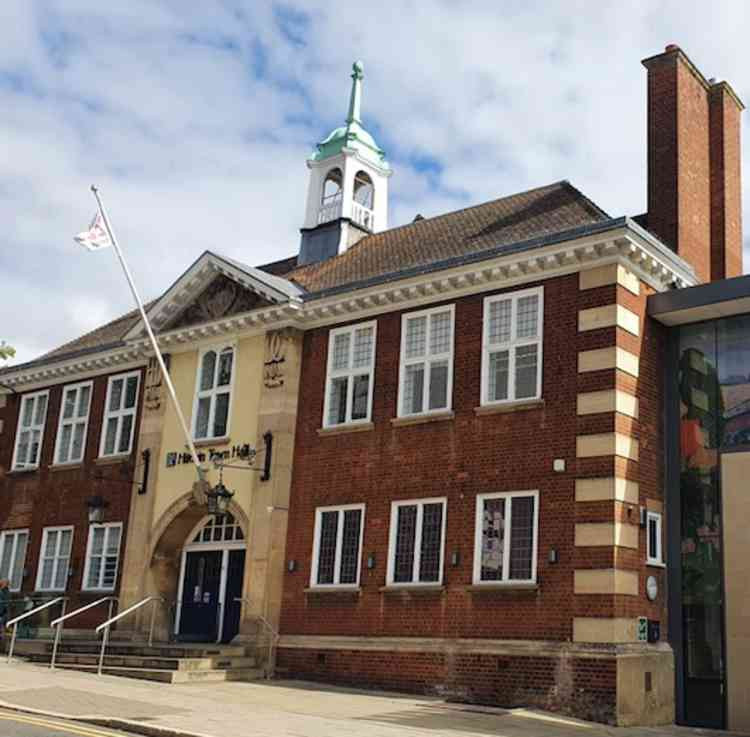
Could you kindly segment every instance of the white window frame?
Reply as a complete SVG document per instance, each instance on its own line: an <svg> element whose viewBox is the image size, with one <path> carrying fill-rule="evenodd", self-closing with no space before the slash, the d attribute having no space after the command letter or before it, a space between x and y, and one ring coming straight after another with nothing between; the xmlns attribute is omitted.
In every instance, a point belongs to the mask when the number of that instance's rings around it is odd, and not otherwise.
<svg viewBox="0 0 750 737"><path fill-rule="evenodd" d="M401 322L401 334L399 364L399 381L397 403L397 417L419 417L425 415L441 414L452 411L454 358L455 350L455 303L403 314ZM425 372L423 386L422 411L417 413L405 413L403 407L406 367L420 364L425 365ZM446 407L432 409L428 408L429 400L430 378L429 364L446 359L448 364ZM450 350L445 353L430 355L429 350L431 331L431 315L449 311L451 322L451 333ZM426 317L425 354L421 357L406 359L406 342L408 321L422 316Z"/></svg>
<svg viewBox="0 0 750 737"><path fill-rule="evenodd" d="M481 389L481 406L490 406L520 402L531 402L541 399L543 379L544 297L544 287L539 287L487 296L483 302ZM537 345L537 379L535 396L516 398L516 348L532 345ZM489 365L490 353L497 352L507 349L509 358L508 369L508 399L489 400ZM491 303L511 300L511 336L508 342L490 344L489 337L490 325L489 312ZM538 296L537 334L535 338L517 338L517 313L519 300L534 295Z"/></svg>
<svg viewBox="0 0 750 737"><path fill-rule="evenodd" d="M110 376L108 380L100 437L99 457L109 457L126 456L131 454L136 433L136 426L139 403L140 382L141 372L137 370ZM133 407L114 410L109 409L112 387L113 383L117 380L122 379L123 383L122 401L125 401L127 381L132 377L137 377L136 390L136 399ZM122 418L127 415L133 415L132 428L128 451L118 451L119 447L123 422ZM105 453L106 434L108 422L112 418L118 418L114 447L112 453Z"/></svg>
<svg viewBox="0 0 750 737"><path fill-rule="evenodd" d="M539 490L525 490L523 491L495 492L476 495L474 556L473 569L473 584L484 586L497 586L525 584L536 585L537 581L539 518ZM512 501L513 497L534 497L534 509L531 570L532 576L528 579L509 579L511 534L512 526ZM503 563L502 580L482 580L481 575L481 559L482 553L484 501L499 498L506 499L505 516L506 526L503 543Z"/></svg>
<svg viewBox="0 0 750 737"><path fill-rule="evenodd" d="M447 524L447 497L432 497L415 499L392 501L391 506L391 512L386 583L389 587L406 587L443 586L445 559L445 540ZM442 523L440 547L440 561L437 581L427 581L423 582L418 580L421 558L421 546L423 526L423 514L425 505L442 503ZM398 582L394 581L395 567L395 560L398 526L398 509L403 506L416 506L417 512L415 530L414 557L412 575L412 580L408 582Z"/></svg>
<svg viewBox="0 0 750 737"><path fill-rule="evenodd" d="M119 570L120 555L122 550L122 534L123 522L111 522L109 523L99 523L90 525L89 530L83 575L81 587L81 591L113 591L116 587ZM114 580L112 586L105 586L101 585L93 586L89 586L88 583L91 561L94 529L105 529L102 553L102 565L100 569L100 584L103 577L105 568L104 561L106 557L107 544L110 533L108 530L118 528L120 532L115 569Z"/></svg>
<svg viewBox="0 0 750 737"><path fill-rule="evenodd" d="M238 353L236 341L211 345L201 348L198 355L191 427L191 433L193 440L197 442L222 440L228 438L230 434L235 377L237 372ZM203 358L209 352L213 351L216 355L216 360L214 368L214 384L217 378L217 373L219 369L221 352L231 348L232 354L232 370L229 384L221 387L214 386L207 390L200 390ZM214 424L216 403L216 397L220 394L229 394L226 429L224 435L218 436L210 434ZM209 434L201 438L196 437L199 400L210 396L210 402L208 426Z"/></svg>
<svg viewBox="0 0 750 737"><path fill-rule="evenodd" d="M23 570L28 552L30 537L30 532L28 528L4 530L0 533L0 562L4 556L5 545L9 544L9 537L11 541L12 549L9 569L7 579L9 583L9 590L12 592L17 592L21 590L23 583ZM13 572L18 554L18 536L25 534L26 538L21 579L18 586L13 586Z"/></svg>
<svg viewBox="0 0 750 737"><path fill-rule="evenodd" d="M646 545L647 565L652 566L665 567L663 528L663 516L661 512L647 510L646 515ZM656 524L656 540L657 550L652 552L650 541L650 525L653 520Z"/></svg>
<svg viewBox="0 0 750 737"><path fill-rule="evenodd" d="M365 424L371 422L375 371L375 365L377 342L377 321L371 321L329 330L329 338L323 416L323 428L340 427L347 425ZM373 335L373 343L371 364L369 369L353 367L354 336L356 331L372 327ZM332 381L339 378L347 378L346 418L342 423L329 423L330 398ZM369 378L368 389L367 412L366 417L361 419L352 419L354 383L354 377L363 375L368 374ZM333 360L336 335L350 333L349 358L349 369L333 370Z"/></svg>
<svg viewBox="0 0 750 737"><path fill-rule="evenodd" d="M93 396L93 380L67 385L63 387L60 404L58 425L53 458L53 465L68 465L82 462L85 456L88 427ZM75 415L79 401L80 393L87 386L90 390L87 410L83 422L84 426L81 449L81 456L77 458L70 457L64 461L59 460L60 445L64 427L68 425L72 427L69 451L72 457L73 442L75 426L81 422L82 418ZM75 391L74 415L70 418L64 420L64 413L66 394L70 391Z"/></svg>
<svg viewBox="0 0 750 737"><path fill-rule="evenodd" d="M35 590L41 592L53 592L66 590L70 573L70 564L73 556L74 526L60 526L44 527L43 532L39 555ZM64 586L60 588L54 586L54 581L56 580L60 561L60 554L59 556L61 535L57 535L57 540L54 557L54 564L51 578L53 583L51 587L42 588L42 574L45 557L44 553L49 533L54 532L63 532L66 531L71 531L71 544L70 553L67 560L67 567L65 578Z"/></svg>
<svg viewBox="0 0 750 737"><path fill-rule="evenodd" d="M49 409L49 389L22 395L20 404L11 470L14 471L31 471L39 468L40 463L43 450L46 420ZM40 435L38 455L35 463L31 464L25 463L19 466L18 463L18 455L25 404L29 401L33 401L32 422L26 429L33 434L33 431L39 431ZM46 397L46 403L44 417L40 424L35 424L34 421L38 399L43 396Z"/></svg>
<svg viewBox="0 0 750 737"><path fill-rule="evenodd" d="M347 505L337 505L315 508L314 536L310 582L310 588L327 589L335 588L340 589L355 589L360 587L361 568L363 549L363 535L365 523L365 504L351 504ZM354 583L340 583L343 538L343 531L345 511L361 510L356 579ZM334 583L318 584L320 545L322 514L326 512L338 512L336 544L334 567Z"/></svg>

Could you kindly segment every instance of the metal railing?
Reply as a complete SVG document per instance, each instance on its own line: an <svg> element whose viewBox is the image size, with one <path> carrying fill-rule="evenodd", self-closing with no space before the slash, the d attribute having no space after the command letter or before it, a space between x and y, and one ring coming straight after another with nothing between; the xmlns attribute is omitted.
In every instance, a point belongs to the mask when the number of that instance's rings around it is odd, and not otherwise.
<svg viewBox="0 0 750 737"><path fill-rule="evenodd" d="M37 613L50 607L62 601L61 615L65 615L65 609L67 597L57 597L37 607L33 608L10 620L4 625L7 627L13 625L13 631L7 659L8 664L11 662L15 646L17 635L18 623Z"/></svg>
<svg viewBox="0 0 750 737"><path fill-rule="evenodd" d="M251 615L261 622L268 631L269 635L268 664L266 671L266 678L270 679L273 675L275 671L275 651L280 635L278 631L272 626L264 616L259 615ZM244 603L249 606L251 600L237 596L233 601Z"/></svg>
<svg viewBox="0 0 750 737"><path fill-rule="evenodd" d="M56 627L52 656L50 663L50 668L54 670L55 666L56 658L63 625L65 621L96 606L105 602L109 602L109 608L108 619L112 618L112 613L115 602L118 600L115 596L107 596L88 604L58 618L50 623L50 627Z"/></svg>
<svg viewBox="0 0 750 737"><path fill-rule="evenodd" d="M99 659L98 668L98 675L102 675L102 672L106 649L109 639L109 634L111 625L147 604L153 602L151 613L148 644L149 648L153 645L153 635L157 602L165 602L164 598L157 596L149 596L140 601L113 617L111 617L96 628L97 633L103 630L102 642Z"/></svg>

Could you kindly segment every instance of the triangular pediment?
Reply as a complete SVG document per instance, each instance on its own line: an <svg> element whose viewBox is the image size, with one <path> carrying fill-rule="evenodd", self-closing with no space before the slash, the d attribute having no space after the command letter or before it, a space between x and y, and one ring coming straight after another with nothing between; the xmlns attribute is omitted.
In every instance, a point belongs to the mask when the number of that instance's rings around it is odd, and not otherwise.
<svg viewBox="0 0 750 737"><path fill-rule="evenodd" d="M175 282L163 295L148 307L147 314L155 332L161 333L190 326L208 323L237 314L249 312L266 307L300 301L303 290L292 282L258 268L245 265L206 250ZM145 329L142 320L138 322L124 338L133 339L143 336Z"/></svg>

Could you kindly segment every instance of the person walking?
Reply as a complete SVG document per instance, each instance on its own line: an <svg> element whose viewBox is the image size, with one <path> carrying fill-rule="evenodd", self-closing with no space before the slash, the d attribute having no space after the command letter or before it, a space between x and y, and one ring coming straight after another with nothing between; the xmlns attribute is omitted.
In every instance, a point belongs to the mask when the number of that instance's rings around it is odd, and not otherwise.
<svg viewBox="0 0 750 737"><path fill-rule="evenodd" d="M0 579L0 643L4 639L5 631L5 624L8 618L10 602L10 593L8 580L4 579Z"/></svg>

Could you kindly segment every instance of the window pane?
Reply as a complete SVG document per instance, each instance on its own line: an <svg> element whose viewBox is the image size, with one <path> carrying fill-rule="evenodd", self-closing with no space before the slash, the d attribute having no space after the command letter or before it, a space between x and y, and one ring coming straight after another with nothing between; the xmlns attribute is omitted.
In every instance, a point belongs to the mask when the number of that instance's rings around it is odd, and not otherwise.
<svg viewBox="0 0 750 737"><path fill-rule="evenodd" d="M208 427L210 407L211 401L210 397L205 397L200 399L199 398L197 414L195 436L197 438L205 438L208 434Z"/></svg>
<svg viewBox="0 0 750 737"><path fill-rule="evenodd" d="M451 313L448 311L430 315L430 352L432 355L449 352L451 348Z"/></svg>
<svg viewBox="0 0 750 737"><path fill-rule="evenodd" d="M31 430L31 442L28 460L28 463L32 464L36 464L39 462L39 458L41 439L41 432L38 430Z"/></svg>
<svg viewBox="0 0 750 737"><path fill-rule="evenodd" d="M61 537L60 542L59 551L59 555L65 557L69 556L71 548L72 536L72 530L64 530L59 533Z"/></svg>
<svg viewBox="0 0 750 737"><path fill-rule="evenodd" d="M448 383L448 361L439 361L431 364L430 371L430 379L428 405L429 410L444 408L448 406L448 399L447 395Z"/></svg>
<svg viewBox="0 0 750 737"><path fill-rule="evenodd" d="M226 350L221 353L219 361L219 369L217 385L220 386L225 386L230 384L231 380L233 361L233 350Z"/></svg>
<svg viewBox="0 0 750 737"><path fill-rule="evenodd" d="M91 554L96 556L102 554L104 546L105 528L101 527L96 527L91 530L92 537Z"/></svg>
<svg viewBox="0 0 750 737"><path fill-rule="evenodd" d="M121 527L110 527L107 539L107 546L106 550L108 555L112 555L117 556L119 552L119 548L121 533Z"/></svg>
<svg viewBox="0 0 750 737"><path fill-rule="evenodd" d="M81 421L74 426L72 450L70 460L81 460L83 453L83 445L85 425Z"/></svg>
<svg viewBox="0 0 750 737"><path fill-rule="evenodd" d="M413 575L416 529L417 509L415 505L397 507L397 532L394 564L393 568L394 574L394 582L409 582L413 581Z"/></svg>
<svg viewBox="0 0 750 737"><path fill-rule="evenodd" d="M29 398L24 398L23 410L22 427L29 427L32 423L33 414L34 406L34 400Z"/></svg>
<svg viewBox="0 0 750 737"><path fill-rule="evenodd" d="M36 406L34 420L34 425L43 425L45 419L48 397L45 395L37 398L36 402Z"/></svg>
<svg viewBox="0 0 750 737"><path fill-rule="evenodd" d="M425 504L423 510L423 516L419 578L420 582L435 582L439 580L441 553L441 539L443 504Z"/></svg>
<svg viewBox="0 0 750 737"><path fill-rule="evenodd" d="M56 551L58 531L51 531L47 533L44 556L47 557L51 557L55 555Z"/></svg>
<svg viewBox="0 0 750 737"><path fill-rule="evenodd" d="M52 578L54 562L52 558L45 558L42 565L41 586L42 589L48 589L52 587Z"/></svg>
<svg viewBox="0 0 750 737"><path fill-rule="evenodd" d="M214 437L221 437L226 435L227 429L228 414L230 394L228 393L217 394L216 398L213 434Z"/></svg>
<svg viewBox="0 0 750 737"><path fill-rule="evenodd" d="M508 399L509 363L509 353L507 350L489 354L489 380L488 397L489 401L496 401Z"/></svg>
<svg viewBox="0 0 750 737"><path fill-rule="evenodd" d="M373 335L374 331L372 327L356 329L354 337L353 368L369 367L372 363L373 345Z"/></svg>
<svg viewBox="0 0 750 737"><path fill-rule="evenodd" d="M657 519L650 517L648 523L648 557L652 559L656 559L658 555L658 531L657 533L658 524Z"/></svg>
<svg viewBox="0 0 750 737"><path fill-rule="evenodd" d="M117 418L109 418L107 422L104 449L104 455L110 455L115 452L115 446L117 427L118 422Z"/></svg>
<svg viewBox="0 0 750 737"><path fill-rule="evenodd" d="M344 512L344 517L341 556L340 583L345 584L357 583L357 572L359 556L359 543L361 519L361 510L348 510Z"/></svg>
<svg viewBox="0 0 750 737"><path fill-rule="evenodd" d="M86 585L89 588L98 588L100 584L102 561L101 557L96 556L91 558L89 564L89 570Z"/></svg>
<svg viewBox="0 0 750 737"><path fill-rule="evenodd" d="M10 573L12 565L12 560L14 537L13 535L4 535L2 539L2 555L0 558L0 579L6 579L10 578Z"/></svg>
<svg viewBox="0 0 750 737"><path fill-rule="evenodd" d="M723 447L750 446L750 316L744 315L723 319L717 322L717 342L718 350L717 365L720 402L717 408L721 414L718 418L719 430L718 442Z"/></svg>
<svg viewBox="0 0 750 737"><path fill-rule="evenodd" d="M118 447L118 453L128 453L130 449L130 442L132 431L134 415L128 414L121 417L121 429Z"/></svg>
<svg viewBox="0 0 750 737"><path fill-rule="evenodd" d="M21 466L27 463L30 447L31 432L27 430L20 433L18 447L16 462L16 465Z"/></svg>
<svg viewBox="0 0 750 737"><path fill-rule="evenodd" d="M405 354L406 359L424 356L426 349L426 338L427 320L426 316L419 316L421 317L409 318L406 323Z"/></svg>
<svg viewBox="0 0 750 737"><path fill-rule="evenodd" d="M214 377L216 361L216 354L214 351L210 351L205 353L202 359L200 390L208 390L214 387Z"/></svg>
<svg viewBox="0 0 750 737"><path fill-rule="evenodd" d="M54 585L56 589L61 590L65 589L66 587L68 568L68 559L60 557L58 561L57 569L55 575L55 580Z"/></svg>
<svg viewBox="0 0 750 737"><path fill-rule="evenodd" d="M321 513L320 522L320 534L317 583L322 584L330 584L334 582L334 574L336 542L338 523L338 511L329 511Z"/></svg>
<svg viewBox="0 0 750 737"><path fill-rule="evenodd" d="M352 420L366 419L368 415L369 379L369 375L354 377L352 412Z"/></svg>
<svg viewBox="0 0 750 737"><path fill-rule="evenodd" d="M538 349L537 345L530 345L516 348L516 365L515 369L516 377L515 391L517 399L535 397L537 393L537 357Z"/></svg>
<svg viewBox="0 0 750 737"><path fill-rule="evenodd" d="M16 537L17 541L16 545L15 558L12 569L10 574L11 588L18 589L21 587L28 540L28 533L17 533Z"/></svg>
<svg viewBox="0 0 750 737"><path fill-rule="evenodd" d="M482 520L481 578L482 581L502 581L503 567L505 523L504 517L505 505L505 499L500 498L496 499L485 499Z"/></svg>
<svg viewBox="0 0 750 737"><path fill-rule="evenodd" d="M132 376L127 379L124 408L132 408L136 405L137 394L138 376Z"/></svg>
<svg viewBox="0 0 750 737"><path fill-rule="evenodd" d="M122 398L124 380L121 378L112 381L111 386L110 394L109 411L120 411Z"/></svg>
<svg viewBox="0 0 750 737"><path fill-rule="evenodd" d="M334 340L332 362L332 370L335 371L345 370L349 368L349 350L351 337L349 333L340 333L335 335Z"/></svg>
<svg viewBox="0 0 750 737"><path fill-rule="evenodd" d="M511 511L511 530L509 576L510 580L530 580L532 576L534 501L533 497L513 497Z"/></svg>
<svg viewBox="0 0 750 737"><path fill-rule="evenodd" d="M424 374L424 364L405 366L404 376L403 413L408 414L418 413L422 411L423 403Z"/></svg>
<svg viewBox="0 0 750 737"><path fill-rule="evenodd" d="M88 414L89 403L91 391L91 386L85 386L79 389L77 416L80 418L85 418Z"/></svg>
<svg viewBox="0 0 750 737"><path fill-rule="evenodd" d="M333 378L330 383L330 388L328 414L328 424L332 425L346 422L346 408L348 381L347 377Z"/></svg>
<svg viewBox="0 0 750 737"><path fill-rule="evenodd" d="M69 458L72 429L72 425L65 425L62 429L60 440L60 448L58 456L58 462L62 463L67 462Z"/></svg>
<svg viewBox="0 0 750 737"><path fill-rule="evenodd" d="M113 588L115 584L117 569L118 557L116 555L104 557L104 568L102 580L102 588Z"/></svg>
<svg viewBox="0 0 750 737"><path fill-rule="evenodd" d="M517 311L517 338L531 338L536 337L537 333L538 313L538 305L539 301L538 294L521 298L518 300Z"/></svg>
<svg viewBox="0 0 750 737"><path fill-rule="evenodd" d="M63 419L69 419L73 416L75 409L77 392L74 388L73 390L66 390L63 405Z"/></svg>
<svg viewBox="0 0 750 737"><path fill-rule="evenodd" d="M501 343L509 341L511 336L511 314L512 300L499 301L491 302L489 306L489 322L488 335L490 343Z"/></svg>

